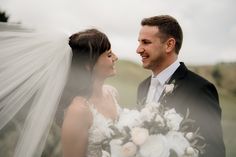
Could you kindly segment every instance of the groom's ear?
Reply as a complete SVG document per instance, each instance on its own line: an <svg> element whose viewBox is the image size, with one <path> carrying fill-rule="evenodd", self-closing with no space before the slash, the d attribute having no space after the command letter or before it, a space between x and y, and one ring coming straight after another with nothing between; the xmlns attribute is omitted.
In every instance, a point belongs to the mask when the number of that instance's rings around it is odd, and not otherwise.
<svg viewBox="0 0 236 157"><path fill-rule="evenodd" d="M176 42L174 38L169 38L168 40L167 38L166 45L166 52L169 53L173 51L175 51L175 46Z"/></svg>

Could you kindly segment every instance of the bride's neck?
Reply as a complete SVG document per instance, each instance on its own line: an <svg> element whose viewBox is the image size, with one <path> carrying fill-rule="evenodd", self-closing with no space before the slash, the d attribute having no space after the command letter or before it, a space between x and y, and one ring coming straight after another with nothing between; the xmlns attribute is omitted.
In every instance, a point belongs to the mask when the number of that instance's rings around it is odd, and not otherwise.
<svg viewBox="0 0 236 157"><path fill-rule="evenodd" d="M104 80L96 79L94 81L93 88L92 97L97 98L99 97L103 97L103 90Z"/></svg>

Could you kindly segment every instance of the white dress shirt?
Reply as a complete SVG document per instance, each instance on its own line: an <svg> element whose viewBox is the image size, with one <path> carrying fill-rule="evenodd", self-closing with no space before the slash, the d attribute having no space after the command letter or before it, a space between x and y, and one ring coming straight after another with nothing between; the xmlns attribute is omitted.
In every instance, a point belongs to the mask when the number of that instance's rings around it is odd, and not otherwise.
<svg viewBox="0 0 236 157"><path fill-rule="evenodd" d="M180 64L177 60L165 69L162 71L157 75L155 76L153 73L152 76L151 81L149 89L147 96L146 103L157 102L158 102L159 99L164 89L164 86L165 84L170 78L176 70L180 65Z"/></svg>

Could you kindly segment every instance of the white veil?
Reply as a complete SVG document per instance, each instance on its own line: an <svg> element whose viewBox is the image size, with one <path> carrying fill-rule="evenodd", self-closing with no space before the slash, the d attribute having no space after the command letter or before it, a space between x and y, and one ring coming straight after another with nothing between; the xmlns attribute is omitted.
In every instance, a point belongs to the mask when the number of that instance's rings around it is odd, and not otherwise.
<svg viewBox="0 0 236 157"><path fill-rule="evenodd" d="M65 85L71 61L71 56L72 56L70 48L68 44L68 36L64 33L48 31L43 33L28 29L22 28L20 26L12 24L6 24L0 23L0 132L8 122L9 123L25 106L28 112L24 112L25 117L21 134L16 143L14 155L16 157L32 157L41 156L51 124L55 115L63 89Z"/></svg>

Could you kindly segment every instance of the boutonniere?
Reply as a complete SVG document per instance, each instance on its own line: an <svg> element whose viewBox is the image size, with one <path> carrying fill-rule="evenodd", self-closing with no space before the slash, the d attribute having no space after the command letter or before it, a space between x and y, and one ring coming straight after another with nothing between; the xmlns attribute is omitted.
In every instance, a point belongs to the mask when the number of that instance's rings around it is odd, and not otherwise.
<svg viewBox="0 0 236 157"><path fill-rule="evenodd" d="M174 90L175 88L176 90L177 85L174 83L176 83L174 79L170 84L165 84L164 87L164 96L167 95L171 94Z"/></svg>
<svg viewBox="0 0 236 157"><path fill-rule="evenodd" d="M172 82L168 84L164 84L164 89L160 97L159 102L166 103L167 101L167 100L166 96L170 96L177 87L176 82L175 80L172 80Z"/></svg>
<svg viewBox="0 0 236 157"><path fill-rule="evenodd" d="M164 92L167 94L172 93L174 89L174 84L165 84L164 87Z"/></svg>

